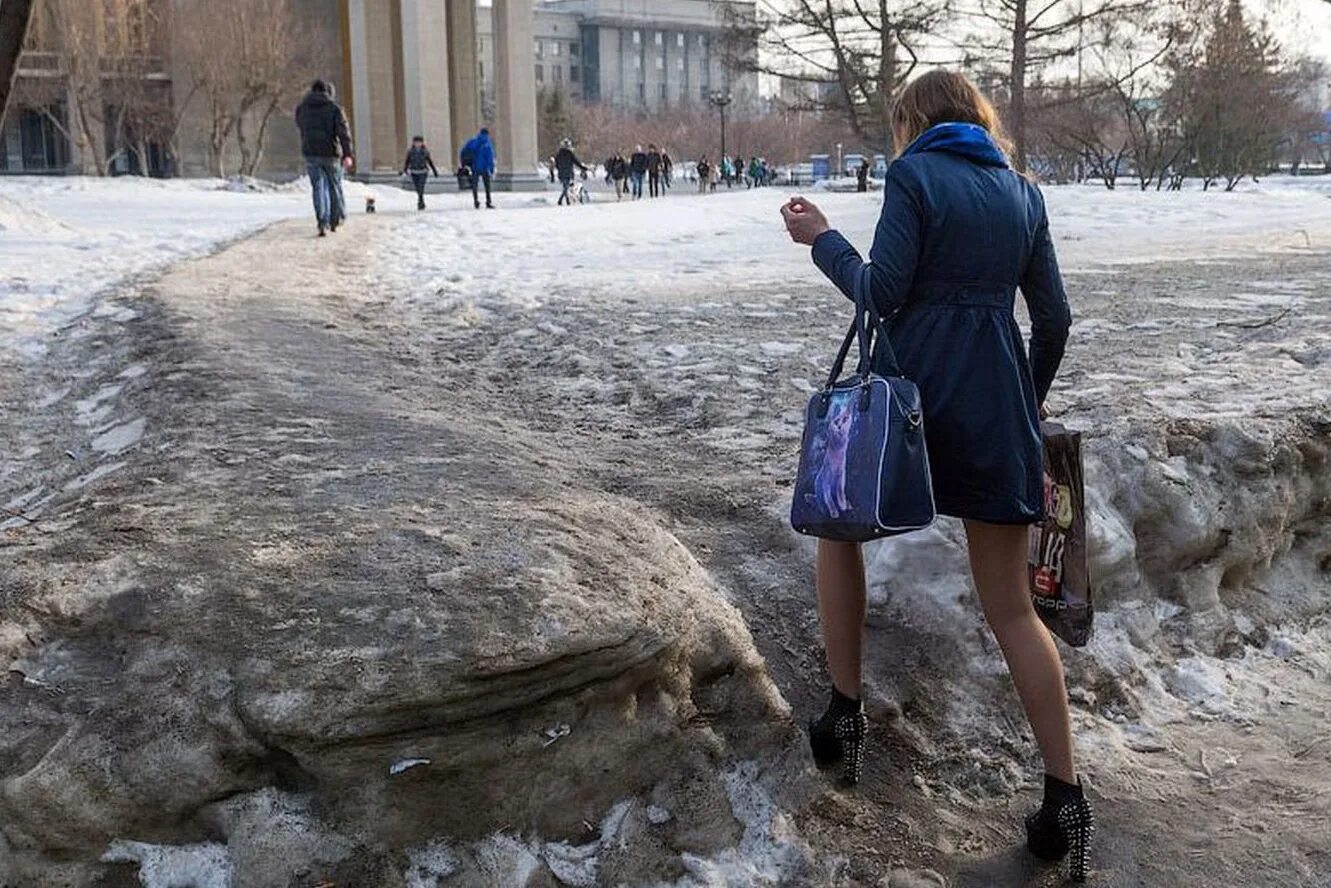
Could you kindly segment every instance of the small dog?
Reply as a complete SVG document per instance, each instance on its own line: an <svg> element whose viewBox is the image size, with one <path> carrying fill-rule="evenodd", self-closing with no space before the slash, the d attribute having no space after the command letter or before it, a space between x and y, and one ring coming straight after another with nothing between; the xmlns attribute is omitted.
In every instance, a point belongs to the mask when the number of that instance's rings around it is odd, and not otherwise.
<svg viewBox="0 0 1331 888"><path fill-rule="evenodd" d="M376 200L374 196L366 196L366 205L365 212L368 214L372 214L376 213Z"/></svg>

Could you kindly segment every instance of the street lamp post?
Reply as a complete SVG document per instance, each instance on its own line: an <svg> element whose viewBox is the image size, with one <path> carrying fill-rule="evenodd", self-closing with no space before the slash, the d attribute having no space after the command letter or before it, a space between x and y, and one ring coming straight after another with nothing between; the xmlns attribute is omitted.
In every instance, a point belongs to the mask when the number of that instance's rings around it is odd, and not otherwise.
<svg viewBox="0 0 1331 888"><path fill-rule="evenodd" d="M721 159L723 160L727 157L726 150L726 108L733 100L732 94L718 90L711 93L709 102L718 109L720 114Z"/></svg>

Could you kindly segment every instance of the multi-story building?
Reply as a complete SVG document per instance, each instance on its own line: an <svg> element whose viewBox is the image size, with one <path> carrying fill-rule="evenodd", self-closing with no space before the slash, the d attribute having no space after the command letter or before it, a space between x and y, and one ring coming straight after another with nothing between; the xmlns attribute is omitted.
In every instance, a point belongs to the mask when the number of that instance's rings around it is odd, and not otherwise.
<svg viewBox="0 0 1331 888"><path fill-rule="evenodd" d="M349 116L357 147L359 173L390 173L397 168L411 135L426 134L439 157L450 157L483 120L496 127L501 159L500 182L520 182L537 160L535 95L554 86L573 99L647 111L706 103L714 90L728 93L740 105L757 99L757 75L746 72L736 56L756 52L756 38L746 47L733 24L755 16L752 0L501 0L490 6L471 0L295 0L290 7L321 52L308 67L291 75L290 106L315 76L333 81ZM191 79L190 53L200 53L198 36L187 33L186 11L216 0L148 0L124 5L143 14L126 20L114 55L88 64L88 52L105 54L107 46L89 47L86 53L57 35L39 0L38 15L20 61L15 99L0 136L0 173L139 172L155 175L200 175L218 167L209 139L212 120ZM300 172L299 139L285 105L273 120L258 173L273 177ZM236 171L234 143L223 149L225 171ZM91 2L85 8L90 16L103 8ZM505 71L496 71L495 58L505 58ZM496 54L497 35L508 51Z"/></svg>
<svg viewBox="0 0 1331 888"><path fill-rule="evenodd" d="M535 10L534 71L538 90L561 89L572 98L588 102L601 102L620 108L649 111L706 104L713 92L726 92L741 106L758 100L758 77L743 64L757 53L757 37L742 38L743 23L755 21L755 4L746 0L719 3L715 0L544 0ZM480 21L480 53L483 88L487 84L494 54L484 9Z"/></svg>

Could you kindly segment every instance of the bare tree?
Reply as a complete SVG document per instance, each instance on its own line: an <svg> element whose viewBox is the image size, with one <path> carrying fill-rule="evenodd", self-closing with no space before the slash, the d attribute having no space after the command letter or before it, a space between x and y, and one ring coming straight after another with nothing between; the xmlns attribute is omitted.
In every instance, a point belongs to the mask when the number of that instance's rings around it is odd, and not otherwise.
<svg viewBox="0 0 1331 888"><path fill-rule="evenodd" d="M230 0L226 5L204 0L177 3L177 50L190 84L191 94L201 98L207 121L210 171L225 177L227 152L234 139L239 152L238 174L254 176L262 161L272 119L293 104L308 80L316 59L327 55L326 36L310 27L294 9L291 0Z"/></svg>
<svg viewBox="0 0 1331 888"><path fill-rule="evenodd" d="M798 110L834 112L844 117L857 138L886 150L890 149L890 120L892 106L903 85L922 61L923 47L942 25L951 0L921 0L915 3L890 0L788 0L779 4L765 0L761 6L766 19L757 23L738 19L733 4L720 4L723 14L729 16L729 30L735 40L751 43L755 34L760 40L760 53L736 60L747 70L778 76L805 87L803 98L791 104Z"/></svg>
<svg viewBox="0 0 1331 888"><path fill-rule="evenodd" d="M1080 64L1080 54L1090 40L1111 41L1131 38L1135 21L1144 18L1154 4L1146 0L976 0L965 12L975 22L976 30L964 42L969 67L1001 65L1006 95L1006 123L1014 145L1014 163L1020 170L1027 167L1033 117L1043 106L1031 104L1029 90L1030 82L1049 66L1061 61ZM1054 102L1080 102L1092 93L1108 88L1112 82L1100 77L1086 82L1078 73L1075 92L1062 91Z"/></svg>

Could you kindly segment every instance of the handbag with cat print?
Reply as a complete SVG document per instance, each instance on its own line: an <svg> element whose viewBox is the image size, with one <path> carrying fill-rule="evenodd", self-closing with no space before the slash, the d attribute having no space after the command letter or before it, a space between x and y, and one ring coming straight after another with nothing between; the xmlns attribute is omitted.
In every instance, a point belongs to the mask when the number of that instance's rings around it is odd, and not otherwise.
<svg viewBox="0 0 1331 888"><path fill-rule="evenodd" d="M856 316L839 350L824 389L809 400L791 514L791 525L800 533L832 540L861 542L929 527L936 515L926 447L920 393L915 384L903 376L888 338L886 326L867 293L867 269L862 268L856 284ZM858 344L859 361L855 374L840 378L852 346Z"/></svg>

